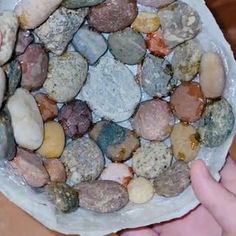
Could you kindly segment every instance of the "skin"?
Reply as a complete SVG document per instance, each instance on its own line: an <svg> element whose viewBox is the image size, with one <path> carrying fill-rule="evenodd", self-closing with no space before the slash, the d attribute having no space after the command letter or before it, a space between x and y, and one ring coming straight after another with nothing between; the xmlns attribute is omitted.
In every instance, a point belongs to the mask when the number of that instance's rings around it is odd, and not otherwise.
<svg viewBox="0 0 236 236"><path fill-rule="evenodd" d="M191 169L191 179L195 194L202 204L190 213L182 218L172 221L154 225L149 227L138 229L128 230L121 232L120 236L139 236L141 230L144 236L200 236L208 236L212 235L217 236L236 236L236 230L235 226L236 222L235 214L236 208L236 187L235 183L236 179L236 163L230 158L228 158L227 162L221 173L222 178L220 183L217 183L210 175L205 165L202 161L195 161Z"/></svg>

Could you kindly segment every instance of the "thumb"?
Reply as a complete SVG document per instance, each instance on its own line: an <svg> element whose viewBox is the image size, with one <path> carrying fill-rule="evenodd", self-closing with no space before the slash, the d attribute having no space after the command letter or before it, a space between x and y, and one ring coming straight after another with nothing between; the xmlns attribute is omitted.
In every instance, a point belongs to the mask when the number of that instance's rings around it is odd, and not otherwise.
<svg viewBox="0 0 236 236"><path fill-rule="evenodd" d="M193 188L196 195L199 200L206 209L211 213L218 223L222 228L226 235L236 235L236 231L235 227L236 223L236 196L224 188L212 178L206 166L203 161L198 160L194 162L191 168L191 179Z"/></svg>

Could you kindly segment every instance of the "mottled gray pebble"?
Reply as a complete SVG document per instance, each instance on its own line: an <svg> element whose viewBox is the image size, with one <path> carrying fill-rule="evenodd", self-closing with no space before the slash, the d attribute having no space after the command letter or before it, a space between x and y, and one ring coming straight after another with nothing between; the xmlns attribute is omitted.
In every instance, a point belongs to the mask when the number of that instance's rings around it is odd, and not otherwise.
<svg viewBox="0 0 236 236"><path fill-rule="evenodd" d="M122 208L127 204L129 199L128 194L128 193L125 187L116 182L108 180L97 180L97 181L81 183L75 187L78 191L79 189L80 197L80 206L83 208L94 211L100 213L109 213L114 212Z"/></svg>
<svg viewBox="0 0 236 236"><path fill-rule="evenodd" d="M215 147L219 146L225 142L231 133L233 129L235 121L234 113L233 113L231 105L230 105L226 99L223 98L219 101L214 102L211 104L207 105L206 109L199 123L199 127L198 131L200 135L200 139L203 144L208 147Z"/></svg>
<svg viewBox="0 0 236 236"><path fill-rule="evenodd" d="M71 142L66 146L60 160L62 161L66 168L67 176L67 183L72 186L81 182L86 181L91 181L96 179L101 173L104 168L104 159L103 155L101 151L94 141L86 137L84 137Z"/></svg>
<svg viewBox="0 0 236 236"><path fill-rule="evenodd" d="M97 5L103 2L105 0L63 0L62 2L62 6L67 7L65 8L73 9L77 8L86 7Z"/></svg>
<svg viewBox="0 0 236 236"><path fill-rule="evenodd" d="M46 81L45 81L43 86L50 98L51 98L57 102L68 102L74 98L78 93L83 85L84 81L86 80L88 67L87 62L79 53L75 52L67 52L60 56L51 56L49 62L49 67Z"/></svg>
<svg viewBox="0 0 236 236"><path fill-rule="evenodd" d="M10 116L7 110L6 111L2 110L0 114L0 159L4 159L11 160L14 158L16 150L16 145L14 139L13 129L12 129Z"/></svg>
<svg viewBox="0 0 236 236"><path fill-rule="evenodd" d="M133 113L141 98L141 92L140 88L136 82L132 73L125 65L109 57L102 57L99 62L96 66L90 68L87 81L81 92L82 97L89 105L95 114L108 120L111 120L115 122L123 121L129 119Z"/></svg>
<svg viewBox="0 0 236 236"><path fill-rule="evenodd" d="M61 7L54 12L48 19L45 23L42 24L39 28L35 29L35 32L40 39L44 44L47 49L60 56L65 50L69 43L73 37L74 33L78 30L81 24L83 23L84 19L88 13L88 9L84 8L76 10L71 10Z"/></svg>
<svg viewBox="0 0 236 236"><path fill-rule="evenodd" d="M199 72L200 68L200 64L202 53L202 51L199 44L192 40L191 40L179 46L174 50L174 54L172 60L172 65L174 70L174 74L179 80L184 81L189 81L193 79Z"/></svg>
<svg viewBox="0 0 236 236"><path fill-rule="evenodd" d="M132 65L140 63L144 57L146 53L146 48L145 41L142 35L139 33L130 28L127 28L122 31L120 31L110 34L108 40L109 49L116 59L126 64Z"/></svg>
<svg viewBox="0 0 236 236"><path fill-rule="evenodd" d="M157 177L154 181L154 187L157 194L161 196L168 197L174 197L178 195L184 191L190 184L190 170L188 166L185 162L181 161L176 161L175 163L164 172Z"/></svg>
<svg viewBox="0 0 236 236"><path fill-rule="evenodd" d="M187 4L181 1L177 1L165 8L161 9L158 13L161 21L161 25L163 30L163 35L166 42L169 48L173 48L178 45L186 41L195 37L201 30L201 22L199 14L192 8Z"/></svg>
<svg viewBox="0 0 236 236"><path fill-rule="evenodd" d="M64 213L69 213L77 209L79 205L79 195L78 191L75 190L69 186L64 183L56 182L51 182L46 188L47 191L49 195L50 200L53 202L58 210Z"/></svg>
<svg viewBox="0 0 236 236"><path fill-rule="evenodd" d="M72 43L75 49L88 60L88 63L92 65L93 64L106 52L107 48L107 43L104 37L100 34L96 32L89 29L89 28L85 26L80 28L74 36Z"/></svg>
<svg viewBox="0 0 236 236"><path fill-rule="evenodd" d="M158 57L152 56L153 55L149 55L145 58L142 69L141 83L143 88L146 93L153 97L156 96L160 97L167 96L168 96L170 91L173 89L177 82L173 77L173 72L171 64L167 61Z"/></svg>

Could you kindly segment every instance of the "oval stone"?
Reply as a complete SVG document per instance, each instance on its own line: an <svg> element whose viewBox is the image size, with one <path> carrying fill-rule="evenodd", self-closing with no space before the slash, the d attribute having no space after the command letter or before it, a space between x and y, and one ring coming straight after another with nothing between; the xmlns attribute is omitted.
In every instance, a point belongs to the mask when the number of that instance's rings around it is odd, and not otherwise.
<svg viewBox="0 0 236 236"><path fill-rule="evenodd" d="M90 25L98 31L103 32L115 32L121 30L122 30L128 26L130 26L136 17L138 13L138 9L136 4L136 0L107 0L102 3L98 5L91 8L88 21Z"/></svg>
<svg viewBox="0 0 236 236"><path fill-rule="evenodd" d="M61 161L62 161L66 168L67 176L67 183L72 186L81 182L86 181L91 181L96 179L101 173L104 168L105 161L103 155L101 151L94 141L86 137L85 137L69 142L65 148L63 153L61 157Z"/></svg>
<svg viewBox="0 0 236 236"><path fill-rule="evenodd" d="M136 82L132 73L125 65L117 61L112 58L106 57L102 57L99 62L96 66L90 68L88 78L85 85L82 90L81 93L82 98L87 102L94 113L101 117L117 122L127 120L133 113L135 109L141 98L141 93L140 88ZM65 89L64 87L63 93Z"/></svg>
<svg viewBox="0 0 236 236"><path fill-rule="evenodd" d="M0 57L0 66L2 66L4 64L11 58L13 50L15 45L17 32L18 28L18 21L17 16L12 12L4 11L0 13L0 20L1 24L0 33L1 37Z"/></svg>
<svg viewBox="0 0 236 236"><path fill-rule="evenodd" d="M129 199L128 194L128 193L125 187L116 182L107 180L99 180L97 181L81 183L74 187L79 191L80 195L80 206L83 208L100 213L109 213L114 212L122 208L127 204Z"/></svg>
<svg viewBox="0 0 236 236"><path fill-rule="evenodd" d="M83 85L84 81L86 80L88 67L87 62L79 53L75 52L67 52L60 56L54 56L50 57L48 73L47 78L43 86L50 98L51 98L57 102L68 102L74 98L78 93Z"/></svg>
<svg viewBox="0 0 236 236"><path fill-rule="evenodd" d="M14 134L15 139L18 145L25 148L32 150L39 148L42 143L43 139L43 122L35 100L33 96L26 90L22 88L18 88L14 94L14 95L10 97L7 103L7 107L10 113L11 117Z"/></svg>
<svg viewBox="0 0 236 236"><path fill-rule="evenodd" d="M126 28L125 30L116 32L109 35L108 41L109 47L110 52L113 54L116 59L126 64L132 65L140 63L143 59L146 53L146 48L145 41L143 37L140 33L136 32L130 28Z"/></svg>

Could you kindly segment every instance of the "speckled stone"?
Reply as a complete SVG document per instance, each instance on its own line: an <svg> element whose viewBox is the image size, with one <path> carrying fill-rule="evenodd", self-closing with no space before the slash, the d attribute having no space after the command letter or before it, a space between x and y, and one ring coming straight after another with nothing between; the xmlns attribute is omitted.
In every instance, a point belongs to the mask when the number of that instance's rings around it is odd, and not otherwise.
<svg viewBox="0 0 236 236"><path fill-rule="evenodd" d="M84 19L88 13L88 9L84 8L75 10L71 10L61 7L54 12L48 19L48 20L35 30L35 32L40 39L44 44L47 49L60 56L65 50L69 43L72 39L74 34L79 28L82 23L83 23Z"/></svg>
<svg viewBox="0 0 236 236"><path fill-rule="evenodd" d="M198 131L200 135L200 139L203 144L204 145L208 147L215 147L219 146L225 142L231 133L233 129L235 121L235 117L231 106L226 99L223 98L219 101L218 101L208 104L199 123L199 126Z"/></svg>
<svg viewBox="0 0 236 236"><path fill-rule="evenodd" d="M198 13L192 8L187 4L181 1L177 1L165 8L161 9L158 13L159 16L161 21L161 25L163 30L164 38L169 48L173 48L182 43L188 40L193 38L200 32L202 27L200 17Z"/></svg>
<svg viewBox="0 0 236 236"><path fill-rule="evenodd" d="M110 159L114 162L121 162L125 161L129 158L130 158L133 152L137 149L139 145L139 141L137 137L134 132L128 129L124 128L120 126L115 123L107 121L101 121L96 124L90 133L91 138L95 141L104 153Z"/></svg>
<svg viewBox="0 0 236 236"><path fill-rule="evenodd" d="M81 182L86 181L91 181L96 179L101 173L104 168L104 159L103 155L101 151L94 141L86 137L84 137L70 142L65 148L61 158L62 163L65 165L67 174L67 183L72 186Z"/></svg>

